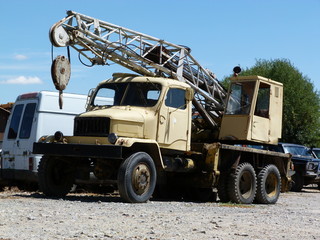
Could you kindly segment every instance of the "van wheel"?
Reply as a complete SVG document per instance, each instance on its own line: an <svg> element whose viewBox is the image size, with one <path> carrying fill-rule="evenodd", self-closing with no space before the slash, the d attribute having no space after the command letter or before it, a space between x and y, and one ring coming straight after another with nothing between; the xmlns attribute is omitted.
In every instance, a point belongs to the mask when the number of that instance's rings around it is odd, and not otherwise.
<svg viewBox="0 0 320 240"><path fill-rule="evenodd" d="M254 169L250 163L242 163L236 168L235 172L230 174L229 185L228 187L230 200L235 203L244 204L251 204L253 201L255 197L256 193L256 177Z"/></svg>
<svg viewBox="0 0 320 240"><path fill-rule="evenodd" d="M39 164L38 171L39 188L46 196L53 197L64 197L71 189L73 185L74 181L74 172L70 161L65 161L61 159L53 157L43 156Z"/></svg>
<svg viewBox="0 0 320 240"><path fill-rule="evenodd" d="M277 201L279 197L281 189L281 177L278 169L275 165L271 164L266 166L259 172L257 179L257 192L256 199L258 203L267 204L275 204Z"/></svg>
<svg viewBox="0 0 320 240"><path fill-rule="evenodd" d="M150 199L154 191L156 183L156 170L155 165L152 158L147 153L143 152L138 152L133 154L123 161L120 167L118 174L118 187L121 198L128 202L135 203L140 203L145 202Z"/></svg>

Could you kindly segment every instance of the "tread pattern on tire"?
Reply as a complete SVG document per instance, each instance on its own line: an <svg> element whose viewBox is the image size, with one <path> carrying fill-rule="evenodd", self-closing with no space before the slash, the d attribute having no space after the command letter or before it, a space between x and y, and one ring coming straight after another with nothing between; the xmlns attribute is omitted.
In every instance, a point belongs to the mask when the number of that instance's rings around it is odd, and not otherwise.
<svg viewBox="0 0 320 240"><path fill-rule="evenodd" d="M231 173L230 175L228 187L229 196L231 201L235 203L242 204L251 204L253 201L255 197L256 193L256 175L254 169L250 163L246 162L239 164L234 173ZM241 193L240 185L241 177L242 177L244 172L248 172L253 180L251 183L250 189L250 193L249 197L243 197Z"/></svg>
<svg viewBox="0 0 320 240"><path fill-rule="evenodd" d="M278 169L275 165L271 164L270 165L266 165L259 173L257 177L257 189L256 200L258 203L267 204L275 204L277 201L279 197L281 189L281 177ZM266 181L270 174L273 174L276 179L277 183L278 184L275 186L271 187L276 189L272 190L276 193L272 196L268 196L267 190L266 187ZM272 183L275 184L276 184L276 183Z"/></svg>

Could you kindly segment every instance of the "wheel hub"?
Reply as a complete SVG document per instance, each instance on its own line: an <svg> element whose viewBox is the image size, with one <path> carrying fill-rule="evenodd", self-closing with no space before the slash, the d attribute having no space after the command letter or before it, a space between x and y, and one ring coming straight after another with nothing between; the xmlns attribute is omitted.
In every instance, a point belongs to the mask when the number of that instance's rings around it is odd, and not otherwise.
<svg viewBox="0 0 320 240"><path fill-rule="evenodd" d="M147 191L150 185L150 171L148 167L144 164L140 164L135 167L132 178L132 184L135 192L140 195Z"/></svg>

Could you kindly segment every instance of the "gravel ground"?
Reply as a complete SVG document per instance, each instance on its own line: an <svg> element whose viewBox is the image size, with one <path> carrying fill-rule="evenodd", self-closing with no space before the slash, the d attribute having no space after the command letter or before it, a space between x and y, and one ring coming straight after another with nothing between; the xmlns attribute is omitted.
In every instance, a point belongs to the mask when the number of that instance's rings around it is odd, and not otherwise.
<svg viewBox="0 0 320 240"><path fill-rule="evenodd" d="M30 240L37 239L64 239L68 240L85 239L144 239L180 239L191 240L214 239L218 240L223 239L284 239L297 240L320 239L320 191L309 188L300 193L292 192L281 194L279 201L274 205L243 205L223 204L218 202L210 203L205 203L169 201L152 201L142 204L124 204L118 196L109 196L93 194L70 194L64 199L49 199L36 192L23 192L16 190L7 190L0 193L0 240L26 239Z"/></svg>

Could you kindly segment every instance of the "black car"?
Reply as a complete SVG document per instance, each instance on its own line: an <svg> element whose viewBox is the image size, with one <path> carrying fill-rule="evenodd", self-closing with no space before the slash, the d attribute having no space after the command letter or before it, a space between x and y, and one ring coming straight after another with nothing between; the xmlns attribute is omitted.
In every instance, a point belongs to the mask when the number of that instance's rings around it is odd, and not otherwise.
<svg viewBox="0 0 320 240"><path fill-rule="evenodd" d="M269 150L286 153L292 154L292 161L294 165L294 169L295 173L292 177L293 183L291 190L294 191L301 191L304 186L311 184L318 184L320 190L320 161L312 150L302 145L286 143L280 143L276 146L269 147Z"/></svg>

